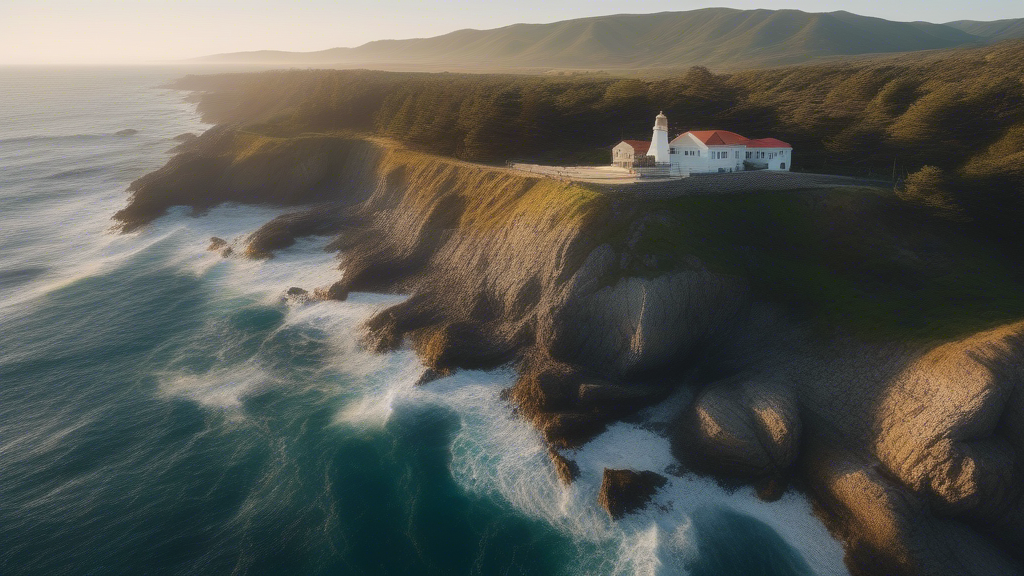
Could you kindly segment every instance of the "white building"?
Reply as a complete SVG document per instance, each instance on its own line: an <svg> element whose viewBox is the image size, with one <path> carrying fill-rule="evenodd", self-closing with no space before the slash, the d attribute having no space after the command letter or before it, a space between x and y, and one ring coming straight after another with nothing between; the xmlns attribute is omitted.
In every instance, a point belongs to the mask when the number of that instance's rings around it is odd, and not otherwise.
<svg viewBox="0 0 1024 576"><path fill-rule="evenodd" d="M670 162L670 150L668 134L668 121L666 116L661 111L656 118L652 138L648 154L654 156L655 162L661 164Z"/></svg>
<svg viewBox="0 0 1024 576"><path fill-rule="evenodd" d="M624 140L613 148L612 165L626 168L630 168L636 165L642 165L644 162L644 157L647 156L650 145L648 142L635 140ZM666 138L666 149L668 148Z"/></svg>
<svg viewBox="0 0 1024 576"><path fill-rule="evenodd" d="M670 173L675 176L685 176L692 173L734 172L748 170L789 170L792 162L792 145L774 138L750 139L735 133L722 130L688 131L667 142L667 119L663 113L657 116L651 143L646 151L639 151L643 146L637 146L635 141L625 141L613 148L613 165L628 167L640 167L650 163L650 157L645 161L639 157L645 153L653 157L654 163L664 166L668 165ZM627 145L634 153L630 156L633 164L625 164L625 158L616 151L624 150ZM667 158L662 148L663 142L668 146Z"/></svg>

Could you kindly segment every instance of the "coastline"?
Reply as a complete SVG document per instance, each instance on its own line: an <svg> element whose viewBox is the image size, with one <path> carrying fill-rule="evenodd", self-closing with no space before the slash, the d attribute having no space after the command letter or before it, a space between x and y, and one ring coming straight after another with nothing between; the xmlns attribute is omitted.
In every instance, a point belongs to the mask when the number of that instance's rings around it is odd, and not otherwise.
<svg viewBox="0 0 1024 576"><path fill-rule="evenodd" d="M185 145L166 167L133 183L133 205L117 216L130 227L139 226L172 205L187 204L198 212L224 201L315 206L272 220L253 234L243 252L265 258L304 235L335 235L329 249L344 255L342 279L320 293L341 300L353 292L407 293L413 296L367 320L366 346L384 352L409 342L429 369L421 383L461 370L488 369L513 363L520 377L506 396L556 447L577 448L610 424L687 387L695 398L671 423L675 454L691 468L735 481L781 486L791 480L813 497L833 531L847 543L851 570L869 573L882 567L901 573L986 574L1019 570L1019 564L998 541L997 533L1020 522L999 509L1019 509L1019 494L1005 489L1018 475L999 448L975 449L994 437L998 446L1017 443L1021 374L1001 366L1023 358L1020 322L923 335L908 347L879 329L866 336L846 325L824 338L813 316L765 290L762 279L742 274L727 246L706 246L674 233L685 226L678 211L718 209L723 205L689 203L679 207L642 201L623 193L601 194L585 186L525 176L406 150L352 134L278 138L247 134L222 126ZM876 191L844 190L785 192L736 199L739 207L796 209L802 217L843 215L829 241L845 246L853 238L886 235L899 240L877 249L895 259L895 248L935 262L930 231ZM976 385L975 397L1004 399L972 406L961 401L963 381ZM988 531L976 530L979 517L990 524ZM952 473L954 491L942 487Z"/></svg>

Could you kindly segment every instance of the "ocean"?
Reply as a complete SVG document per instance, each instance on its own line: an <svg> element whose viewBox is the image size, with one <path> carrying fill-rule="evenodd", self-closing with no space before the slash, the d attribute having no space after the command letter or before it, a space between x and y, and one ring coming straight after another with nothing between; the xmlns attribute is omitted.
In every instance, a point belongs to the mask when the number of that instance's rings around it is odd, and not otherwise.
<svg viewBox="0 0 1024 576"><path fill-rule="evenodd" d="M212 235L237 243L282 209L225 204L199 216L179 208L135 234L114 232L111 215L126 204L128 183L167 162L177 135L206 129L183 93L159 87L184 72L173 68L82 68L0 68L0 575L77 574L209 574L746 575L845 574L842 546L828 534L803 496L791 491L772 504L759 501L748 487L729 491L709 479L675 472L667 441L650 425L619 423L574 454L582 475L570 488L558 484L539 434L515 416L498 394L514 380L513 371L465 372L417 388L422 367L410 349L381 356L359 349L360 323L380 307L401 301L402 295L355 294L346 302L297 303L282 297L292 285L310 290L339 278L338 259L322 250L328 238L307 238L268 261L252 261L205 250ZM647 469L671 477L646 510L613 523L596 503L604 467ZM646 421L666 420L672 413L672 401L646 411Z"/></svg>

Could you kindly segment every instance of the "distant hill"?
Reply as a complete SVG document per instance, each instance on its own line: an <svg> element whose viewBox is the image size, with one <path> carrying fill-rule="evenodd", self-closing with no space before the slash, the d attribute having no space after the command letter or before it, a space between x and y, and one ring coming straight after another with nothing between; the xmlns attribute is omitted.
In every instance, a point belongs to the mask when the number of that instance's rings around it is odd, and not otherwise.
<svg viewBox="0 0 1024 576"><path fill-rule="evenodd" d="M466 29L431 38L374 41L355 48L336 48L315 52L258 51L213 55L198 60L219 63L257 63L294 66L362 66L459 70L480 69L494 70L535 68L608 69L673 68L703 65L719 69L751 68L799 63L828 57L941 49L988 43L997 36L1014 33L1012 29L985 28L998 23L959 23L948 25L919 22L897 22L843 12L809 13L796 10L744 10L712 8L691 11L616 15L576 19L546 24L518 24L490 30Z"/></svg>
<svg viewBox="0 0 1024 576"><path fill-rule="evenodd" d="M946 25L990 41L998 41L1024 38L1024 18L1017 19L1007 19L987 22L985 21L963 20L946 23Z"/></svg>

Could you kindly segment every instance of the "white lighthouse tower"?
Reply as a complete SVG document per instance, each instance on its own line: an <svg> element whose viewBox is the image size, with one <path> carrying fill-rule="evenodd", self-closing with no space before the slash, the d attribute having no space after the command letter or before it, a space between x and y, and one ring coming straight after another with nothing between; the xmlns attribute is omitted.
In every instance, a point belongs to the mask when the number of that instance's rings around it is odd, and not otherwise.
<svg viewBox="0 0 1024 576"><path fill-rule="evenodd" d="M667 118L662 111L656 118L650 149L648 155L655 156L655 163L670 163L670 152L668 134L668 123Z"/></svg>

